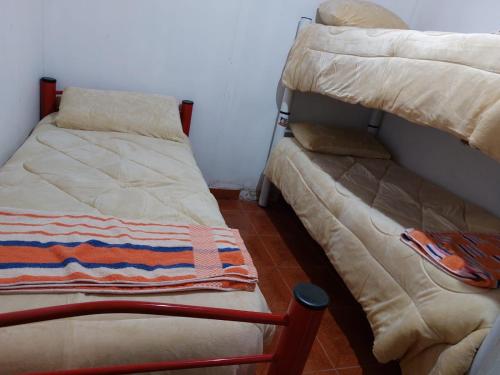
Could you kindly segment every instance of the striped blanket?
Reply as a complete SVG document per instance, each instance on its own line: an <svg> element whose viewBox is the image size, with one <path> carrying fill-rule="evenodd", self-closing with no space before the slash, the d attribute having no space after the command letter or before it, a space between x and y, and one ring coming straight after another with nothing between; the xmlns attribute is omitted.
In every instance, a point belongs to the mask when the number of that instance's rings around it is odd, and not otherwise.
<svg viewBox="0 0 500 375"><path fill-rule="evenodd" d="M438 233L409 229L402 234L401 240L410 246L426 259L445 272L466 283L474 286L488 288L500 288L500 234L464 233L456 232Z"/></svg>
<svg viewBox="0 0 500 375"><path fill-rule="evenodd" d="M103 216L56 214L0 208L0 293L73 292L77 291L95 293L146 293L180 291L199 289L230 290L254 290L257 279L257 272L237 230L225 228L213 228L204 226L157 223L149 223Z"/></svg>

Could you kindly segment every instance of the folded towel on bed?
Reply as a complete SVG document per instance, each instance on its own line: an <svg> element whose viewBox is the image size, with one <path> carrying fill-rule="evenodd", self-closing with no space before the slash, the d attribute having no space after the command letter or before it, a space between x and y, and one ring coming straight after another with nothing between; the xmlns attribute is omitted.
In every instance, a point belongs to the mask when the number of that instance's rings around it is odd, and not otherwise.
<svg viewBox="0 0 500 375"><path fill-rule="evenodd" d="M500 288L500 234L466 233L455 232L437 233L408 229L402 235L401 240L413 248L426 259L444 271L470 285L487 288Z"/></svg>
<svg viewBox="0 0 500 375"><path fill-rule="evenodd" d="M0 208L0 293L73 292L77 291L96 293L146 293L180 291L199 289L228 290L254 290L257 279L257 273L250 256L237 230L225 228L215 228L203 226L142 222L102 216L58 214Z"/></svg>

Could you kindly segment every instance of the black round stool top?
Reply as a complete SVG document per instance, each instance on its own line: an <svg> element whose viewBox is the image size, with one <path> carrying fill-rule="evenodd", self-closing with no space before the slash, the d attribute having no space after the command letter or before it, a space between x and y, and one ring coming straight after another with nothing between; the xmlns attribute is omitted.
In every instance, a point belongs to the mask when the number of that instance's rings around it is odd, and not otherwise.
<svg viewBox="0 0 500 375"><path fill-rule="evenodd" d="M307 283L300 283L295 286L293 293L296 300L303 306L313 310L320 310L324 309L328 306L329 302L329 297L323 289L313 284Z"/></svg>
<svg viewBox="0 0 500 375"><path fill-rule="evenodd" d="M56 81L56 79L49 77L43 77L39 80L50 83L55 83Z"/></svg>

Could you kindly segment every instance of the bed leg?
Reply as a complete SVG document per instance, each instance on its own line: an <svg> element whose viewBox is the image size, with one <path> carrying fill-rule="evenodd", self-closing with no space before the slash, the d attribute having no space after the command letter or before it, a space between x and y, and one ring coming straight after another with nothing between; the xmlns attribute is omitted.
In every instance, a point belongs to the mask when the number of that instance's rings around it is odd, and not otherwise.
<svg viewBox="0 0 500 375"><path fill-rule="evenodd" d="M329 303L329 297L322 289L312 284L298 284L294 289L294 298L290 304L288 310L289 324L283 328L279 338L275 356L275 361L273 361L269 369L268 375L301 375L305 366L308 357L320 325L323 314Z"/></svg>
<svg viewBox="0 0 500 375"><path fill-rule="evenodd" d="M269 178L264 175L261 189L259 197L258 203L260 207L267 207L270 193L272 185L270 180L269 179Z"/></svg>

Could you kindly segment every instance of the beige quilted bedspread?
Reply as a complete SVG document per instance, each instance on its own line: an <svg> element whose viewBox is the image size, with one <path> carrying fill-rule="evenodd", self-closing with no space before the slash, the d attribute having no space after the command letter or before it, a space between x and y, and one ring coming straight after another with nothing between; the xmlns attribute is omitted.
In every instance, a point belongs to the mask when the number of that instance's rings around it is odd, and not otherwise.
<svg viewBox="0 0 500 375"><path fill-rule="evenodd" d="M52 125L53 117L49 116L39 125L28 139L0 171L0 207L8 207L65 212L94 213L129 218L172 223L194 223L212 226L225 226L216 201L209 191L195 162L189 143L175 142L123 133L85 131L62 129ZM269 337L271 331L262 325L180 318L137 315L108 316L102 315L0 329L0 374L13 374L27 371L100 366L113 364L251 354L262 351L263 339ZM132 296L117 296L112 299L133 299L219 307L268 312L267 304L258 288L255 292L198 292ZM0 296L0 312L77 302L105 300L111 297L78 293L64 294L8 295ZM252 366L233 367L181 371L180 374L252 374Z"/></svg>
<svg viewBox="0 0 500 375"><path fill-rule="evenodd" d="M265 173L281 191L284 197L292 206L312 236L321 244L329 258L367 314L375 336L374 355L382 362L399 359L404 373L410 375L433 374L453 375L464 374L469 367L476 350L486 335L500 312L500 290L481 289L466 285L437 269L400 241L400 234L406 228L420 228L437 231L454 230L500 233L500 220L474 205L470 204L388 160L376 159L364 159L307 152L293 139L284 138L273 151Z"/></svg>
<svg viewBox="0 0 500 375"><path fill-rule="evenodd" d="M290 89L322 94L350 103L359 103L367 107L384 110L418 124L431 126L451 133L500 162L500 35L486 34L466 34L404 30L372 29L327 26L315 24L302 29L290 53L283 76L283 84Z"/></svg>

